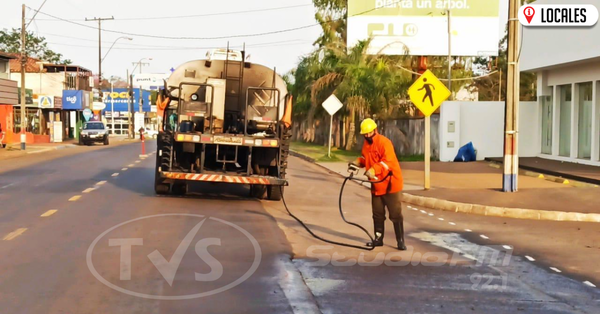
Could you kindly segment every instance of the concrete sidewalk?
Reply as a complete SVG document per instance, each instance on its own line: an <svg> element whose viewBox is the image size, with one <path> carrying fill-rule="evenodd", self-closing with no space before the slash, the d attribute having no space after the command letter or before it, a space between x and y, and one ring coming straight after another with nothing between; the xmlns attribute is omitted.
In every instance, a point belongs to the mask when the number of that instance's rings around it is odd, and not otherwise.
<svg viewBox="0 0 600 314"><path fill-rule="evenodd" d="M519 193L504 193L499 189L502 185L502 170L487 162L463 163L454 163L432 162L431 173L432 189L427 191L423 190L424 170L423 162L401 162L405 186L404 193L404 201L408 203L440 210L501 217L542 220L600 222L600 188L589 185L582 187L575 182L556 182L536 177L525 175L519 175ZM317 164L339 175L347 176L347 162L321 162ZM302 155L295 151L296 156ZM303 156L308 161L310 157ZM369 184L364 184L367 189Z"/></svg>
<svg viewBox="0 0 600 314"><path fill-rule="evenodd" d="M600 185L600 167L580 164L569 162L564 162L536 157L521 157L519 160L519 168L544 174L588 183L596 185ZM503 163L503 158L487 158L485 159L502 165Z"/></svg>

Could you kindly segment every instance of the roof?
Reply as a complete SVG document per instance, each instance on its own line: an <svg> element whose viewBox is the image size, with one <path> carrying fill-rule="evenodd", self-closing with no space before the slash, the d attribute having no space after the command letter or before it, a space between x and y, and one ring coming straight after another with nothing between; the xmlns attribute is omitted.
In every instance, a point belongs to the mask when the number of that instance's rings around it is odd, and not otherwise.
<svg viewBox="0 0 600 314"><path fill-rule="evenodd" d="M11 54L4 52L0 51L0 58L7 59L15 59L16 57Z"/></svg>
<svg viewBox="0 0 600 314"><path fill-rule="evenodd" d="M520 67L521 71L528 71L535 72L585 62L596 62L600 56L600 23L590 27L524 27L521 38L522 42L522 51L520 59ZM538 0L534 4L564 4L565 0ZM600 9L600 0L578 0L577 4L592 4Z"/></svg>
<svg viewBox="0 0 600 314"><path fill-rule="evenodd" d="M92 71L86 68L80 66L74 65L55 64L46 62L40 59L31 57L27 57L26 68L26 73L42 73L47 72L51 73L68 72L87 72L91 73ZM12 57L10 64L11 72L21 72L20 54L6 54Z"/></svg>

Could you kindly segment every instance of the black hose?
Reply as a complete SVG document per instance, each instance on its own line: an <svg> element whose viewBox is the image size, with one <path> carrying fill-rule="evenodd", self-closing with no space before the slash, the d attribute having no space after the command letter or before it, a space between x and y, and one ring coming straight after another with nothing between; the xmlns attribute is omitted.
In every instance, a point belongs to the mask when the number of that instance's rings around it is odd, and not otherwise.
<svg viewBox="0 0 600 314"><path fill-rule="evenodd" d="M284 206L288 214L298 222L309 234L315 238L324 242L336 245L370 251L375 248L374 243L374 239L368 231L362 226L356 223L351 222L346 219L343 213L342 204L342 199L343 193L346 183L350 180L357 182L361 182L380 183L384 181L393 174L390 170L387 176L380 180L375 182L354 178L352 172L347 178L346 176L344 180L340 190L339 199L339 209L340 215L345 223L351 225L360 229L369 237L371 245L363 246L329 240L321 237L315 234L304 222L294 215L292 214L287 205L285 200L282 185L280 188L282 199Z"/></svg>

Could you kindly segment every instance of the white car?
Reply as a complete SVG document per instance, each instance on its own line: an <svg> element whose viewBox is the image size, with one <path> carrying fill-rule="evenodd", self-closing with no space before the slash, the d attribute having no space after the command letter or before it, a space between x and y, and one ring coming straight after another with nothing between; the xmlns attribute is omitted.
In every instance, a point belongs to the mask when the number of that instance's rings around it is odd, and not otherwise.
<svg viewBox="0 0 600 314"><path fill-rule="evenodd" d="M96 121L92 122L86 122L82 128L79 139L79 145L90 145L94 142L102 143L105 145L109 145L109 131L102 122Z"/></svg>
<svg viewBox="0 0 600 314"><path fill-rule="evenodd" d="M145 133L146 137L156 139L158 135L158 131L156 130L145 130Z"/></svg>

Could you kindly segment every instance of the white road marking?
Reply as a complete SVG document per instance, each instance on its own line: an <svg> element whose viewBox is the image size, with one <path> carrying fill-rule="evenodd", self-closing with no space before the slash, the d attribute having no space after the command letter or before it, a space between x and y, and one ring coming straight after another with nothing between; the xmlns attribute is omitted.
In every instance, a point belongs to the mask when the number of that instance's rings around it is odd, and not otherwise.
<svg viewBox="0 0 600 314"><path fill-rule="evenodd" d="M129 164L128 167L133 167L136 165L133 164Z"/></svg>
<svg viewBox="0 0 600 314"><path fill-rule="evenodd" d="M414 211L418 211L418 209L413 207L414 208L410 208Z"/></svg>
<svg viewBox="0 0 600 314"><path fill-rule="evenodd" d="M432 213L427 214L431 217L432 216L434 216L434 214Z"/></svg>
<svg viewBox="0 0 600 314"><path fill-rule="evenodd" d="M83 191L81 192L84 193L89 193L97 189L98 188L89 188Z"/></svg>
<svg viewBox="0 0 600 314"><path fill-rule="evenodd" d="M490 238L484 235L480 235L481 238L485 239L489 239Z"/></svg>
<svg viewBox="0 0 600 314"><path fill-rule="evenodd" d="M444 221L444 218L438 218L438 220L443 221Z"/></svg>
<svg viewBox="0 0 600 314"><path fill-rule="evenodd" d="M589 281L585 281L583 282L586 286L587 285L591 287L595 287L597 286Z"/></svg>
<svg viewBox="0 0 600 314"><path fill-rule="evenodd" d="M107 181L99 181L99 182L95 184L99 186L100 186L105 184Z"/></svg>
<svg viewBox="0 0 600 314"><path fill-rule="evenodd" d="M449 224L455 226L456 224L457 223L451 222L449 222Z"/></svg>
<svg viewBox="0 0 600 314"><path fill-rule="evenodd" d="M532 262L536 260L532 257L526 255L525 258L526 258L530 261Z"/></svg>
<svg viewBox="0 0 600 314"><path fill-rule="evenodd" d="M14 183L13 183L0 187L0 189L4 189L14 185Z"/></svg>
<svg viewBox="0 0 600 314"><path fill-rule="evenodd" d="M67 201L76 201L80 199L81 197L81 195L77 195L72 197Z"/></svg>
<svg viewBox="0 0 600 314"><path fill-rule="evenodd" d="M58 211L54 209L55 210L49 210L40 216L41 217L48 217L52 215Z"/></svg>
<svg viewBox="0 0 600 314"><path fill-rule="evenodd" d="M423 210L420 210L421 213L426 214L427 214L427 212Z"/></svg>
<svg viewBox="0 0 600 314"><path fill-rule="evenodd" d="M472 230L470 229L463 229L467 232L472 232Z"/></svg>
<svg viewBox="0 0 600 314"><path fill-rule="evenodd" d="M28 228L20 228L6 235L3 239L5 241L11 240L19 236L24 233L27 229Z"/></svg>
<svg viewBox="0 0 600 314"><path fill-rule="evenodd" d="M138 161L135 161L135 163L140 163L140 160L136 160Z"/></svg>
<svg viewBox="0 0 600 314"><path fill-rule="evenodd" d="M115 177L119 175L119 173L114 173L113 172L112 177Z"/></svg>
<svg viewBox="0 0 600 314"><path fill-rule="evenodd" d="M550 269L558 273L559 273L563 272L559 269L554 267L550 267Z"/></svg>
<svg viewBox="0 0 600 314"><path fill-rule="evenodd" d="M127 168L122 168L121 171L126 171L129 169Z"/></svg>
<svg viewBox="0 0 600 314"><path fill-rule="evenodd" d="M511 246L507 245L503 245L503 248L507 250L512 250L513 248Z"/></svg>

